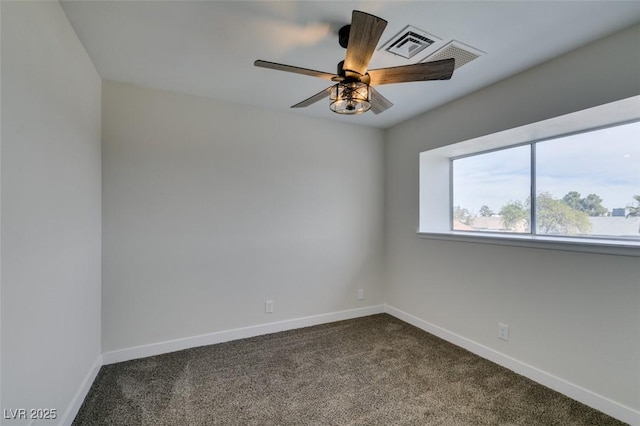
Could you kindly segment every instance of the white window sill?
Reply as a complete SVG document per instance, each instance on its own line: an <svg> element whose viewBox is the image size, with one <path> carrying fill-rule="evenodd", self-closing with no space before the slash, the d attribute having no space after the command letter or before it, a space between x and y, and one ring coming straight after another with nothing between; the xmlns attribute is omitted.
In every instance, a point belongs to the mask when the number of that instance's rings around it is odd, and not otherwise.
<svg viewBox="0 0 640 426"><path fill-rule="evenodd" d="M577 252L640 257L640 241L615 240L609 239L541 236L537 235L507 234L483 232L474 232L453 231L449 232L418 232L419 238L464 242L471 243L499 245Z"/></svg>

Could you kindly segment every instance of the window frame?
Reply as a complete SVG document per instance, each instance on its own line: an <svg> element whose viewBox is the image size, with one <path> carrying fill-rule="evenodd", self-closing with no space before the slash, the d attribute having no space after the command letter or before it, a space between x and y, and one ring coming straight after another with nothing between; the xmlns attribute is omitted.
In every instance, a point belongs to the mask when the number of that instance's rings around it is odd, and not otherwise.
<svg viewBox="0 0 640 426"><path fill-rule="evenodd" d="M537 234L537 220L535 200L536 189L535 180L535 147L537 143L640 121L640 95L607 104L469 140L425 151L420 153L420 183L419 220L417 234L420 238L547 249L620 255L640 257L640 240L600 236L578 237L555 235ZM484 231L453 231L453 160L523 145L531 145L531 216L530 233L511 233ZM433 214L426 211L426 206L431 208L444 198L441 189L425 189L439 178L443 180L446 175L448 197L446 218L447 226L443 226L442 207L435 208L441 212ZM447 174L426 170L433 168L441 170L445 167L444 161L446 161ZM435 225L429 223L433 218Z"/></svg>

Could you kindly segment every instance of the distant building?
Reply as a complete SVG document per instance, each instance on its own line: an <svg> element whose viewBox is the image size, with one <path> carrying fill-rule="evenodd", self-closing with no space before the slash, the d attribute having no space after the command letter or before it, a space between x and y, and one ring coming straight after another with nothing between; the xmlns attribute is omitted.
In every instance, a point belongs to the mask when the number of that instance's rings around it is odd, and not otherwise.
<svg viewBox="0 0 640 426"><path fill-rule="evenodd" d="M628 213L627 209L625 208L613 208L612 211L611 216L616 217L623 217L627 215Z"/></svg>
<svg viewBox="0 0 640 426"><path fill-rule="evenodd" d="M631 217L627 218L618 216L619 217L589 217L592 227L592 228L589 234L595 236L601 236L605 237L609 236L618 237L631 237L638 238L640 235L640 217ZM624 211L626 209L619 209Z"/></svg>
<svg viewBox="0 0 640 426"><path fill-rule="evenodd" d="M505 228L504 226L502 217L498 215L494 215L490 217L474 217L473 221L469 227L472 230L480 231L503 232L510 232L525 233L529 232L528 222L526 220L522 220L515 224L510 228ZM459 229L458 227L453 229Z"/></svg>

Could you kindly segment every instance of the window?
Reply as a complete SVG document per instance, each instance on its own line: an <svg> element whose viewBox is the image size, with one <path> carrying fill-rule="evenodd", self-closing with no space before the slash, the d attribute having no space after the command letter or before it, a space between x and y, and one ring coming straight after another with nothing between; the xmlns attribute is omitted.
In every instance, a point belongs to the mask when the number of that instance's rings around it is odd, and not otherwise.
<svg viewBox="0 0 640 426"><path fill-rule="evenodd" d="M530 214L524 205L530 193L531 183L531 145L525 145L464 157L452 161L452 182L453 195L452 214L452 230L512 232L529 232Z"/></svg>
<svg viewBox="0 0 640 426"><path fill-rule="evenodd" d="M626 255L640 256L640 95L612 103L420 153L420 171L419 236L429 238Z"/></svg>
<svg viewBox="0 0 640 426"><path fill-rule="evenodd" d="M636 217L640 195L640 122L633 122L541 141L519 146L452 159L452 230L518 233L529 233L543 235L640 239L640 217ZM531 196L535 187L535 199Z"/></svg>

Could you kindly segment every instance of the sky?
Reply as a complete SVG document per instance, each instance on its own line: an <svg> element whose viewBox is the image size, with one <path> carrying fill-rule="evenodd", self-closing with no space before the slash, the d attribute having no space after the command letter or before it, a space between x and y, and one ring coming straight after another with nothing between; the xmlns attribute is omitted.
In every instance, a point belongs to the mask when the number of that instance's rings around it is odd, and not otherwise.
<svg viewBox="0 0 640 426"><path fill-rule="evenodd" d="M580 192L582 199L593 192L603 199L602 203L607 209L621 208L634 203L633 195L640 195L640 121L540 142L536 144L537 192L549 192L556 198L561 198L571 191ZM497 214L502 206L512 201L525 201L530 191L530 145L521 146L454 160L453 174L454 190L454 206L458 205L476 213L484 204Z"/></svg>

